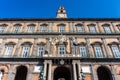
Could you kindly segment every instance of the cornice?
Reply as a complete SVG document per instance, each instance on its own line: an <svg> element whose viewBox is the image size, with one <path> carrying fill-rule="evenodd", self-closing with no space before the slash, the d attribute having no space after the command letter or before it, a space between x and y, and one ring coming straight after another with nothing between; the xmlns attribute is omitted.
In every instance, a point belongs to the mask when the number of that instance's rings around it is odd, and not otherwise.
<svg viewBox="0 0 120 80"><path fill-rule="evenodd" d="M0 18L0 21L120 21L120 18Z"/></svg>

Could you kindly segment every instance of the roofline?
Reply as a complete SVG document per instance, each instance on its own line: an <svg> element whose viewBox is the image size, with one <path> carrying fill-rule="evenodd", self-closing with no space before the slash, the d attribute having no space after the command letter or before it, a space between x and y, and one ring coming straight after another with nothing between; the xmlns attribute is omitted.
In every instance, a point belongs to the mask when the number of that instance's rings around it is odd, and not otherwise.
<svg viewBox="0 0 120 80"><path fill-rule="evenodd" d="M0 18L0 21L120 21L120 18Z"/></svg>

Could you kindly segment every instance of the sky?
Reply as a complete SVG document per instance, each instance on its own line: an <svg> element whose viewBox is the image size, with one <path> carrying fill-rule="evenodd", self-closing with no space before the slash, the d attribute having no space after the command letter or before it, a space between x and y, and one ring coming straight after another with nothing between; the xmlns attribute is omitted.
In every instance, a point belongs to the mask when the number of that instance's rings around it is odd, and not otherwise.
<svg viewBox="0 0 120 80"><path fill-rule="evenodd" d="M54 18L56 17L56 13L59 7L60 6L64 6L67 12L68 18L120 18L120 0L0 0L0 18Z"/></svg>

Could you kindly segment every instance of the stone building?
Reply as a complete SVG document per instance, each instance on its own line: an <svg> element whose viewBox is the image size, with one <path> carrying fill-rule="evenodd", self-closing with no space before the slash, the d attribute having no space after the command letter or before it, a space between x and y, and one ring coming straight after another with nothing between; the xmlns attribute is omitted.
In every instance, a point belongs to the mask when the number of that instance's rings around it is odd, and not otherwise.
<svg viewBox="0 0 120 80"><path fill-rule="evenodd" d="M57 12L57 14L56 18L47 18L43 19L39 18L27 19L20 18L14 19L0 19L0 80L120 80L120 19L112 18L100 18L102 19L96 18L68 18L65 8L62 6L60 6Z"/></svg>

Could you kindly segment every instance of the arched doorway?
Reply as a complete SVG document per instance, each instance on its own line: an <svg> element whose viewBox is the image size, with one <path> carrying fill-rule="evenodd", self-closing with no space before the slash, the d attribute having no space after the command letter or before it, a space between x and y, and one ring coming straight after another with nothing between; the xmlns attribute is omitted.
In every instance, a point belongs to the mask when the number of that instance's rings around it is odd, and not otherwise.
<svg viewBox="0 0 120 80"><path fill-rule="evenodd" d="M71 76L70 69L65 67L57 67L54 72L54 80L71 80Z"/></svg>
<svg viewBox="0 0 120 80"><path fill-rule="evenodd" d="M23 66L18 66L17 69L16 73L15 80L26 80L27 72L27 70L28 72L27 67Z"/></svg>
<svg viewBox="0 0 120 80"><path fill-rule="evenodd" d="M99 67L97 70L98 80L113 80L112 77L112 75L109 69L103 66Z"/></svg>

